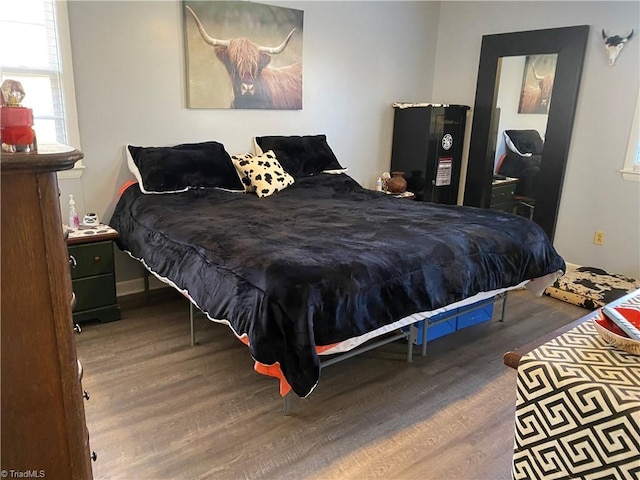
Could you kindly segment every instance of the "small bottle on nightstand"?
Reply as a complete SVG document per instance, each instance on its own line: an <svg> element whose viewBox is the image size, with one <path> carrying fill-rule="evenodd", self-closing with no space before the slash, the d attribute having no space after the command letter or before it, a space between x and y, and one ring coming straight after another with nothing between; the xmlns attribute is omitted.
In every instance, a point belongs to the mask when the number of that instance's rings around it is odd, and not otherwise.
<svg viewBox="0 0 640 480"><path fill-rule="evenodd" d="M69 222L68 226L71 228L78 228L79 226L79 217L75 207L75 202L73 198L73 195L69 195L70 198L69 203L69 215L68 222Z"/></svg>

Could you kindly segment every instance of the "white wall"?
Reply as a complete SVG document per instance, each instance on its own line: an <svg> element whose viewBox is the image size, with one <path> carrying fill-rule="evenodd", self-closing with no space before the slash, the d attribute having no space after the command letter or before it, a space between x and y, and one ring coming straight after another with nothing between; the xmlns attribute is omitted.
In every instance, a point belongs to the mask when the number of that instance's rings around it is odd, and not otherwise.
<svg viewBox="0 0 640 480"><path fill-rule="evenodd" d="M640 3L636 2L441 2L433 96L439 100L473 105L482 35L577 25L591 25L571 145L562 195L554 244L567 261L582 265L589 265L640 278L640 182L624 181L620 173L630 133L635 100L639 87L640 65ZM603 28L610 34L627 35L633 28L637 34L624 48L614 67L609 68L601 34ZM594 230L605 231L605 246L593 246Z"/></svg>
<svg viewBox="0 0 640 480"><path fill-rule="evenodd" d="M212 140L221 141L231 153L250 151L252 136L273 134L290 135L325 133L338 158L356 180L372 188L379 173L389 169L393 118L392 101L429 101L432 85L439 3L413 2L269 2L276 5L304 10L303 81L303 111L214 110L186 108L181 1L77 1L68 4L81 141L86 168L80 183L61 182L62 190L84 199L83 209L94 211L107 222L113 211L119 186L132 178L124 162L123 149L127 143L149 146L173 145L179 143ZM138 263L120 254L117 259L117 278L120 283L141 276ZM66 199L63 203L63 215L66 211Z"/></svg>
<svg viewBox="0 0 640 480"><path fill-rule="evenodd" d="M640 277L640 183L624 181L620 174L639 83L639 4L635 2L305 2L273 2L269 3L304 10L304 107L302 111L186 110L181 4L178 0L153 2L92 1L68 3L81 140L87 166L81 181L61 181L61 189L80 198L83 211L92 210L107 222L113 210L119 185L132 178L123 160L124 144L167 145L190 141L219 140L233 153L249 150L252 135L326 133L333 149L354 178L370 187L379 173L389 167L393 118L392 101L428 101L473 105L482 35L583 24L592 25L554 244L567 261ZM633 27L637 34L625 47L615 67L608 67L600 31L604 27L610 33L626 34ZM119 282L141 276L137 263L119 254L116 271ZM605 230L606 238L603 248L592 244L594 230Z"/></svg>

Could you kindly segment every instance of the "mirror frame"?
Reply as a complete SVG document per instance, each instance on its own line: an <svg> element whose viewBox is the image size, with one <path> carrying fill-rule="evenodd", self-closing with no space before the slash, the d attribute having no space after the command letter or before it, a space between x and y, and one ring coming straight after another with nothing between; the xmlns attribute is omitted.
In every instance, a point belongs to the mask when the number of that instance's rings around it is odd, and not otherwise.
<svg viewBox="0 0 640 480"><path fill-rule="evenodd" d="M483 36L481 50L465 186L464 205L486 208L490 206L494 162L494 158L489 158L489 149L492 143L489 137L496 100L497 80L500 57L558 53L557 62L539 178L545 179L539 183L533 219L541 227L552 241L554 236L561 193L571 137L589 30L589 25L575 26Z"/></svg>

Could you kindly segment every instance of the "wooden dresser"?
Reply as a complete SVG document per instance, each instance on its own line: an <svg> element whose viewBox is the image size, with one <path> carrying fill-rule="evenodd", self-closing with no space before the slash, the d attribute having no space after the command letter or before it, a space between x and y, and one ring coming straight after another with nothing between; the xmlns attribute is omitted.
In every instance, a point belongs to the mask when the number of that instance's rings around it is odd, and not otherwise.
<svg viewBox="0 0 640 480"><path fill-rule="evenodd" d="M80 151L62 148L49 153L29 154L1 154L1 310L1 467L3 477L44 477L54 479L92 479L92 473L88 433L86 426L81 383L81 366L77 359L72 318L72 292L68 256L61 218L56 171L69 169L84 156Z"/></svg>

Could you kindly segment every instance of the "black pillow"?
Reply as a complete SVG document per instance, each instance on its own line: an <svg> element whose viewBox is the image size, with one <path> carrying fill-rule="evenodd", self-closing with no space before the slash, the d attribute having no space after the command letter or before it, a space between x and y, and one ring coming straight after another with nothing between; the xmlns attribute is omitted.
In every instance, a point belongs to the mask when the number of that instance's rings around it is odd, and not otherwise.
<svg viewBox="0 0 640 480"><path fill-rule="evenodd" d="M222 144L214 141L199 143L183 144L172 147L150 147L128 146L129 157L128 162L129 168L136 177L140 185L141 191L145 193L165 193L185 191L191 188L219 187L234 190L244 190L230 157Z"/></svg>
<svg viewBox="0 0 640 480"><path fill-rule="evenodd" d="M264 152L272 150L284 170L295 178L319 174L326 170L332 170L343 169L326 140L326 135L315 135L311 136L264 136L255 138L257 146Z"/></svg>
<svg viewBox="0 0 640 480"><path fill-rule="evenodd" d="M537 190L537 180L539 175L542 157L539 155L532 155L528 157L521 156L511 151L508 151L505 158L502 163L498 173L505 176L518 178L519 182L516 185L516 194L535 198Z"/></svg>
<svg viewBox="0 0 640 480"><path fill-rule="evenodd" d="M538 131L531 129L529 130L506 130L505 133L510 137L511 141L518 151L523 154L530 153L536 155L542 154L544 143Z"/></svg>

